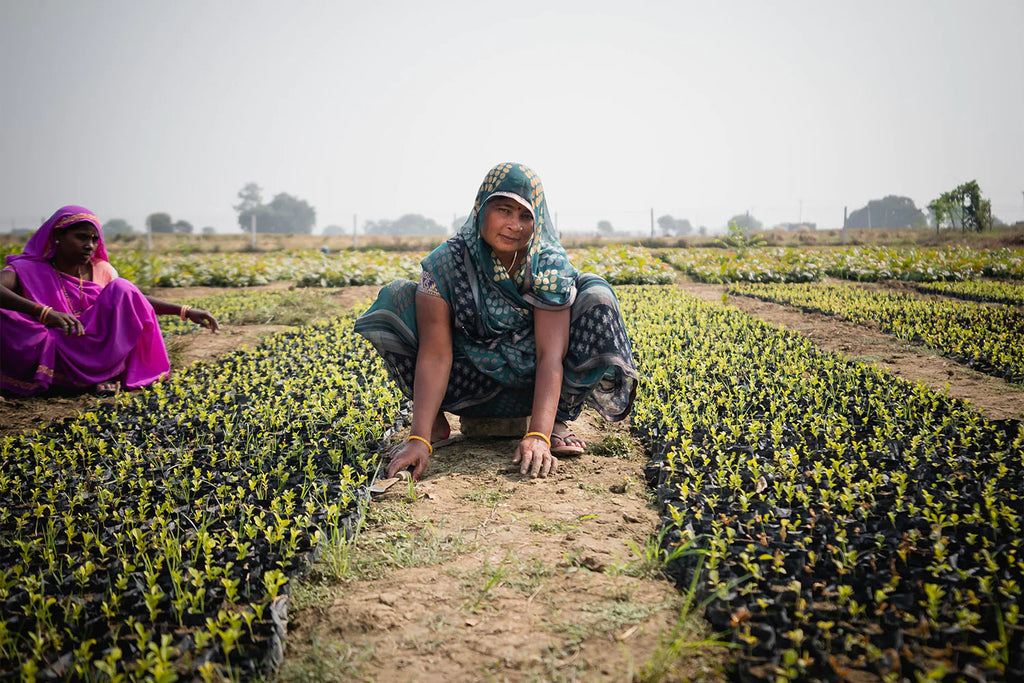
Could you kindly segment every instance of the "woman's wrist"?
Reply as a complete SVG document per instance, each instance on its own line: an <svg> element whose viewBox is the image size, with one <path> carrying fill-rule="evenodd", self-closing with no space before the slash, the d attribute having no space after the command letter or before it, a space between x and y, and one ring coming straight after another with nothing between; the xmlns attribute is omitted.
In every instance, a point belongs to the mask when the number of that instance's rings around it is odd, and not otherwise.
<svg viewBox="0 0 1024 683"><path fill-rule="evenodd" d="M419 436L415 435L411 435L406 438L406 445L411 441L417 441L421 442L427 446L428 451L428 455L433 455L433 447L429 440Z"/></svg>
<svg viewBox="0 0 1024 683"><path fill-rule="evenodd" d="M189 305L182 305L179 312L181 320L183 321L187 319L188 313L194 308Z"/></svg>
<svg viewBox="0 0 1024 683"><path fill-rule="evenodd" d="M537 431L530 431L525 434L522 440L526 440L528 438L535 438L541 440L546 443L546 444L550 450L551 444L549 436L541 432Z"/></svg>

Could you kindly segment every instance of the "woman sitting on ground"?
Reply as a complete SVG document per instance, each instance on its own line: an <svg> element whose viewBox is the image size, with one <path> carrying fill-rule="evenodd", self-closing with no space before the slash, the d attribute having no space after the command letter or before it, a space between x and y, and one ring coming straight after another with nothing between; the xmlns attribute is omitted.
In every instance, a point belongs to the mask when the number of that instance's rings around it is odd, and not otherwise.
<svg viewBox="0 0 1024 683"><path fill-rule="evenodd" d="M22 395L38 394L54 387L95 390L101 394L111 394L121 387L132 389L146 386L168 375L169 360L155 315L172 314L217 331L217 320L206 311L145 296L130 282L120 277L108 260L99 220L86 207L65 206L53 214L28 241L21 255L8 255L5 268L0 273L0 389Z"/></svg>
<svg viewBox="0 0 1024 683"><path fill-rule="evenodd" d="M410 437L393 452L387 476L412 467L415 480L422 475L434 450L432 444L447 438L451 432L444 411L466 418L530 418L527 429L512 458L523 474L542 477L557 469L557 455L581 454L585 444L575 437L567 423L577 418L586 402L591 404L609 421L623 420L631 410L637 378L630 345L612 288L598 275L577 273L557 238L538 176L524 165L503 162L490 171L479 188L471 215L459 232L424 258L419 284L402 279L383 287L374 305L356 321L355 330L372 342L401 391L414 402Z"/></svg>

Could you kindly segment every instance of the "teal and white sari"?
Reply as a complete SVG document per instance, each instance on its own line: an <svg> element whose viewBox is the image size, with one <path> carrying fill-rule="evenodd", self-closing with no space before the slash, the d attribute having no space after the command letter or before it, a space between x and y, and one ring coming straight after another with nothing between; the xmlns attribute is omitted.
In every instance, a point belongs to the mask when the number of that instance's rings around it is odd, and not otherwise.
<svg viewBox="0 0 1024 683"><path fill-rule="evenodd" d="M355 331L367 338L381 355L392 378L406 396L412 399L418 341L415 307L416 291L443 298L451 312L453 331L453 363L442 409L464 417L526 417L532 411L536 358L533 318L534 309L558 310L571 309L568 351L563 363L563 377L557 420L574 420L587 402L611 422L623 419L630 413L638 376L614 291L600 276L578 273L556 236L539 178L527 166L503 162L490 171L479 188L471 215L459 232L424 258L420 283L400 279L384 287L372 307L355 322ZM534 232L527 249L526 263L511 278L487 243L479 235L484 203L495 194L521 198L534 209Z"/></svg>

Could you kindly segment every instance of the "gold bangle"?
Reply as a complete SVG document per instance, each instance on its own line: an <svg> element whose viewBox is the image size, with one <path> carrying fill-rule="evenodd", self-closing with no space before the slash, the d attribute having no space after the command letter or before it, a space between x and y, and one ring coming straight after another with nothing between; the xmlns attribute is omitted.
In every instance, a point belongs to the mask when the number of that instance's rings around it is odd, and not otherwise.
<svg viewBox="0 0 1024 683"><path fill-rule="evenodd" d="M45 325L49 314L54 309L50 306L43 306L42 310L38 317L39 322Z"/></svg>
<svg viewBox="0 0 1024 683"><path fill-rule="evenodd" d="M188 305L182 305L180 311L180 317L182 321L186 320L187 313L193 308Z"/></svg>
<svg viewBox="0 0 1024 683"><path fill-rule="evenodd" d="M422 437L415 435L411 435L407 437L406 442L407 443L412 440L417 440L422 442L427 445L428 449L428 455L433 455L433 447L431 443L426 439Z"/></svg>
<svg viewBox="0 0 1024 683"><path fill-rule="evenodd" d="M549 437L542 433L538 432L529 432L524 435L523 439L530 437L536 437L544 441L550 449L551 443Z"/></svg>

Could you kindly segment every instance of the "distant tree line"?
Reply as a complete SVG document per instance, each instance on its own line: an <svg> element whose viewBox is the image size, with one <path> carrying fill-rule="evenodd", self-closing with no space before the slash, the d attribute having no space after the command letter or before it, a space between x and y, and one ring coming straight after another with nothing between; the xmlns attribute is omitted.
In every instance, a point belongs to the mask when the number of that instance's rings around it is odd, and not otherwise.
<svg viewBox="0 0 1024 683"><path fill-rule="evenodd" d="M134 229L128 222L123 219L117 218L113 218L102 224L102 230L105 238L121 234L129 235L134 233Z"/></svg>
<svg viewBox="0 0 1024 683"><path fill-rule="evenodd" d="M690 234L693 230L692 225L688 219L677 219L667 214L659 217L656 222L664 235L669 236L684 236Z"/></svg>
<svg viewBox="0 0 1024 683"><path fill-rule="evenodd" d="M945 192L928 204L929 217L909 197L894 195L872 200L847 216L846 228L902 228L923 227L931 223L938 230L945 227L965 231L982 231L1003 223L992 214L990 201L984 197L977 182L973 179ZM286 193L278 193L267 205L262 202L262 189L254 182L249 182L238 193L239 203L232 207L238 212L238 223L243 231L250 231L254 217L257 231L263 233L288 233L311 234L316 218L316 210L305 201ZM379 235L444 235L450 232L437 221L419 214L406 214L397 219L367 220L363 226L364 233ZM182 219L174 220L167 212L155 212L146 217L147 228L155 233L192 234L195 228L189 221ZM690 221L665 214L656 219L662 235L673 237L688 235L695 231ZM727 223L730 231L762 231L765 226L748 211L732 216ZM125 219L113 218L103 224L104 236L135 234L134 228ZM814 223L790 222L775 226L786 230L815 229ZM597 233L608 236L615 232L611 221L602 220L597 223ZM323 229L323 235L343 235L349 231L333 223ZM456 216L451 225L451 231L458 231L469 216ZM203 234L214 234L214 228L208 226L201 229ZM702 225L697 232L703 235L708 230Z"/></svg>
<svg viewBox="0 0 1024 683"><path fill-rule="evenodd" d="M156 233L166 233L189 234L194 233L194 227L189 221L182 219L175 221L167 212L158 212L149 215L147 218L147 224L151 232Z"/></svg>
<svg viewBox="0 0 1024 683"><path fill-rule="evenodd" d="M924 213L918 209L912 199L903 196L889 195L882 199L869 201L867 205L849 214L846 227L851 228L901 228L922 227L926 225L926 218Z"/></svg>
<svg viewBox="0 0 1024 683"><path fill-rule="evenodd" d="M382 219L377 221L367 220L364 225L364 232L368 234L397 236L402 235L444 235L448 233L446 228L432 219L423 216L419 214L406 214L395 220Z"/></svg>
<svg viewBox="0 0 1024 683"><path fill-rule="evenodd" d="M244 232L252 229L254 219L257 233L281 233L310 234L316 221L316 210L305 201L286 193L279 193L267 204L262 204L262 189L254 182L249 182L238 193L239 203L233 207L238 213L238 224Z"/></svg>

